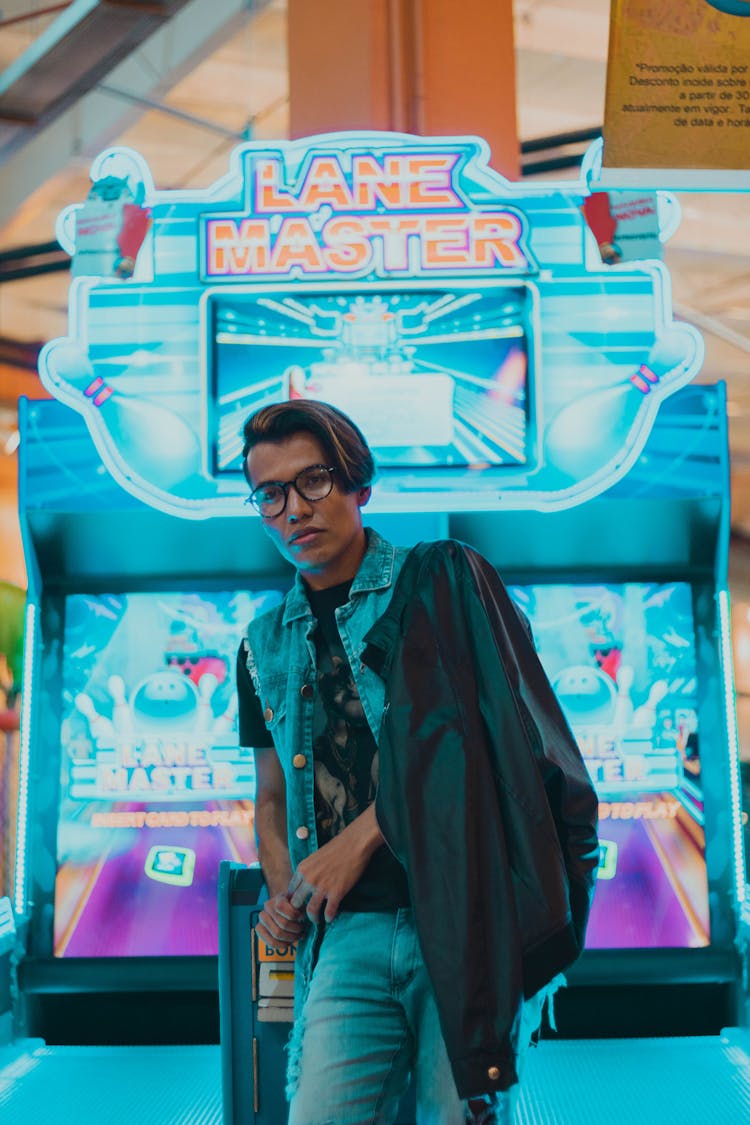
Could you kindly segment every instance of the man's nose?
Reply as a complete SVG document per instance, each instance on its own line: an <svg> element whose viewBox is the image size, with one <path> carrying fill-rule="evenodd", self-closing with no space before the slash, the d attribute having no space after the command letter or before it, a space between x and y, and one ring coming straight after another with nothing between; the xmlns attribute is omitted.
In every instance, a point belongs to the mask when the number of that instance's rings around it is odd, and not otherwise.
<svg viewBox="0 0 750 1125"><path fill-rule="evenodd" d="M286 513L288 519L294 521L310 514L311 508L310 502L304 499L293 485L290 485L287 498Z"/></svg>

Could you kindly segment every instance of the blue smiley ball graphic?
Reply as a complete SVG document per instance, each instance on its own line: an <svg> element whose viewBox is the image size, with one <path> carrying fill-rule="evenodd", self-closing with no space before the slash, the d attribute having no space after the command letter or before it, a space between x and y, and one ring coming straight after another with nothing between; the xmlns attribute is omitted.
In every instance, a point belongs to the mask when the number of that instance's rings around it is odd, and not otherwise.
<svg viewBox="0 0 750 1125"><path fill-rule="evenodd" d="M138 729L157 729L164 732L167 728L186 729L193 726L198 703L198 696L194 683L181 674L170 672L157 672L145 678L135 689L132 696L131 707L134 721Z"/></svg>
<svg viewBox="0 0 750 1125"><path fill-rule="evenodd" d="M570 667L562 671L553 681L553 687L560 703L571 725L592 724L603 724L611 721L614 714L616 691L615 685L607 675L596 669L582 665Z"/></svg>

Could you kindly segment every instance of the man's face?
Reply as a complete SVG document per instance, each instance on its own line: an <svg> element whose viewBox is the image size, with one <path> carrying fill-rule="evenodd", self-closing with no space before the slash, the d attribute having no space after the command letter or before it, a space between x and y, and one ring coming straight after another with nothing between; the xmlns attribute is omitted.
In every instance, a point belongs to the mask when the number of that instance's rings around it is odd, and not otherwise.
<svg viewBox="0 0 750 1125"><path fill-rule="evenodd" d="M310 502L301 497L293 486L288 489L286 508L279 516L263 518L264 528L282 555L300 571L313 589L323 589L352 579L358 570L366 545L360 510L369 497L369 488L348 494L342 491L334 472L332 492L324 499ZM314 465L329 465L329 461L319 441L312 434L300 432L278 443L262 442L252 448L247 458L248 472L253 488L269 482L287 482L294 479L302 470Z"/></svg>

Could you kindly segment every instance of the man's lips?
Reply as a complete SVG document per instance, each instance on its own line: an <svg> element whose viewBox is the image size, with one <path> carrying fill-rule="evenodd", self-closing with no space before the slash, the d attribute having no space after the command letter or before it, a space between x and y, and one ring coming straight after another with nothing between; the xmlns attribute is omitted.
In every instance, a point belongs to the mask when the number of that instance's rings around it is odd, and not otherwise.
<svg viewBox="0 0 750 1125"><path fill-rule="evenodd" d="M312 542L322 531L316 528L307 528L293 534L288 541L289 546L303 545L308 542Z"/></svg>

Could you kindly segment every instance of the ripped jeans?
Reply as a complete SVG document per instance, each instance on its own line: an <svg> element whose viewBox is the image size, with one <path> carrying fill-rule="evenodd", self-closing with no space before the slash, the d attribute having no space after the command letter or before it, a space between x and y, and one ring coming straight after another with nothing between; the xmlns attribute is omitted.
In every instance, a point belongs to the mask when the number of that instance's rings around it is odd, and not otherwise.
<svg viewBox="0 0 750 1125"><path fill-rule="evenodd" d="M471 1107L458 1097L440 1027L435 999L420 950L411 910L403 909L393 914L343 913L326 929L304 1006L290 1036L287 1095L290 1101L289 1125L392 1125L396 1120L399 1104L411 1078L415 1085L418 1125L510 1125L514 1118L518 1087L484 1099L472 1099ZM520 1045L526 1045L541 1019L541 1005L531 1001L525 1006Z"/></svg>

